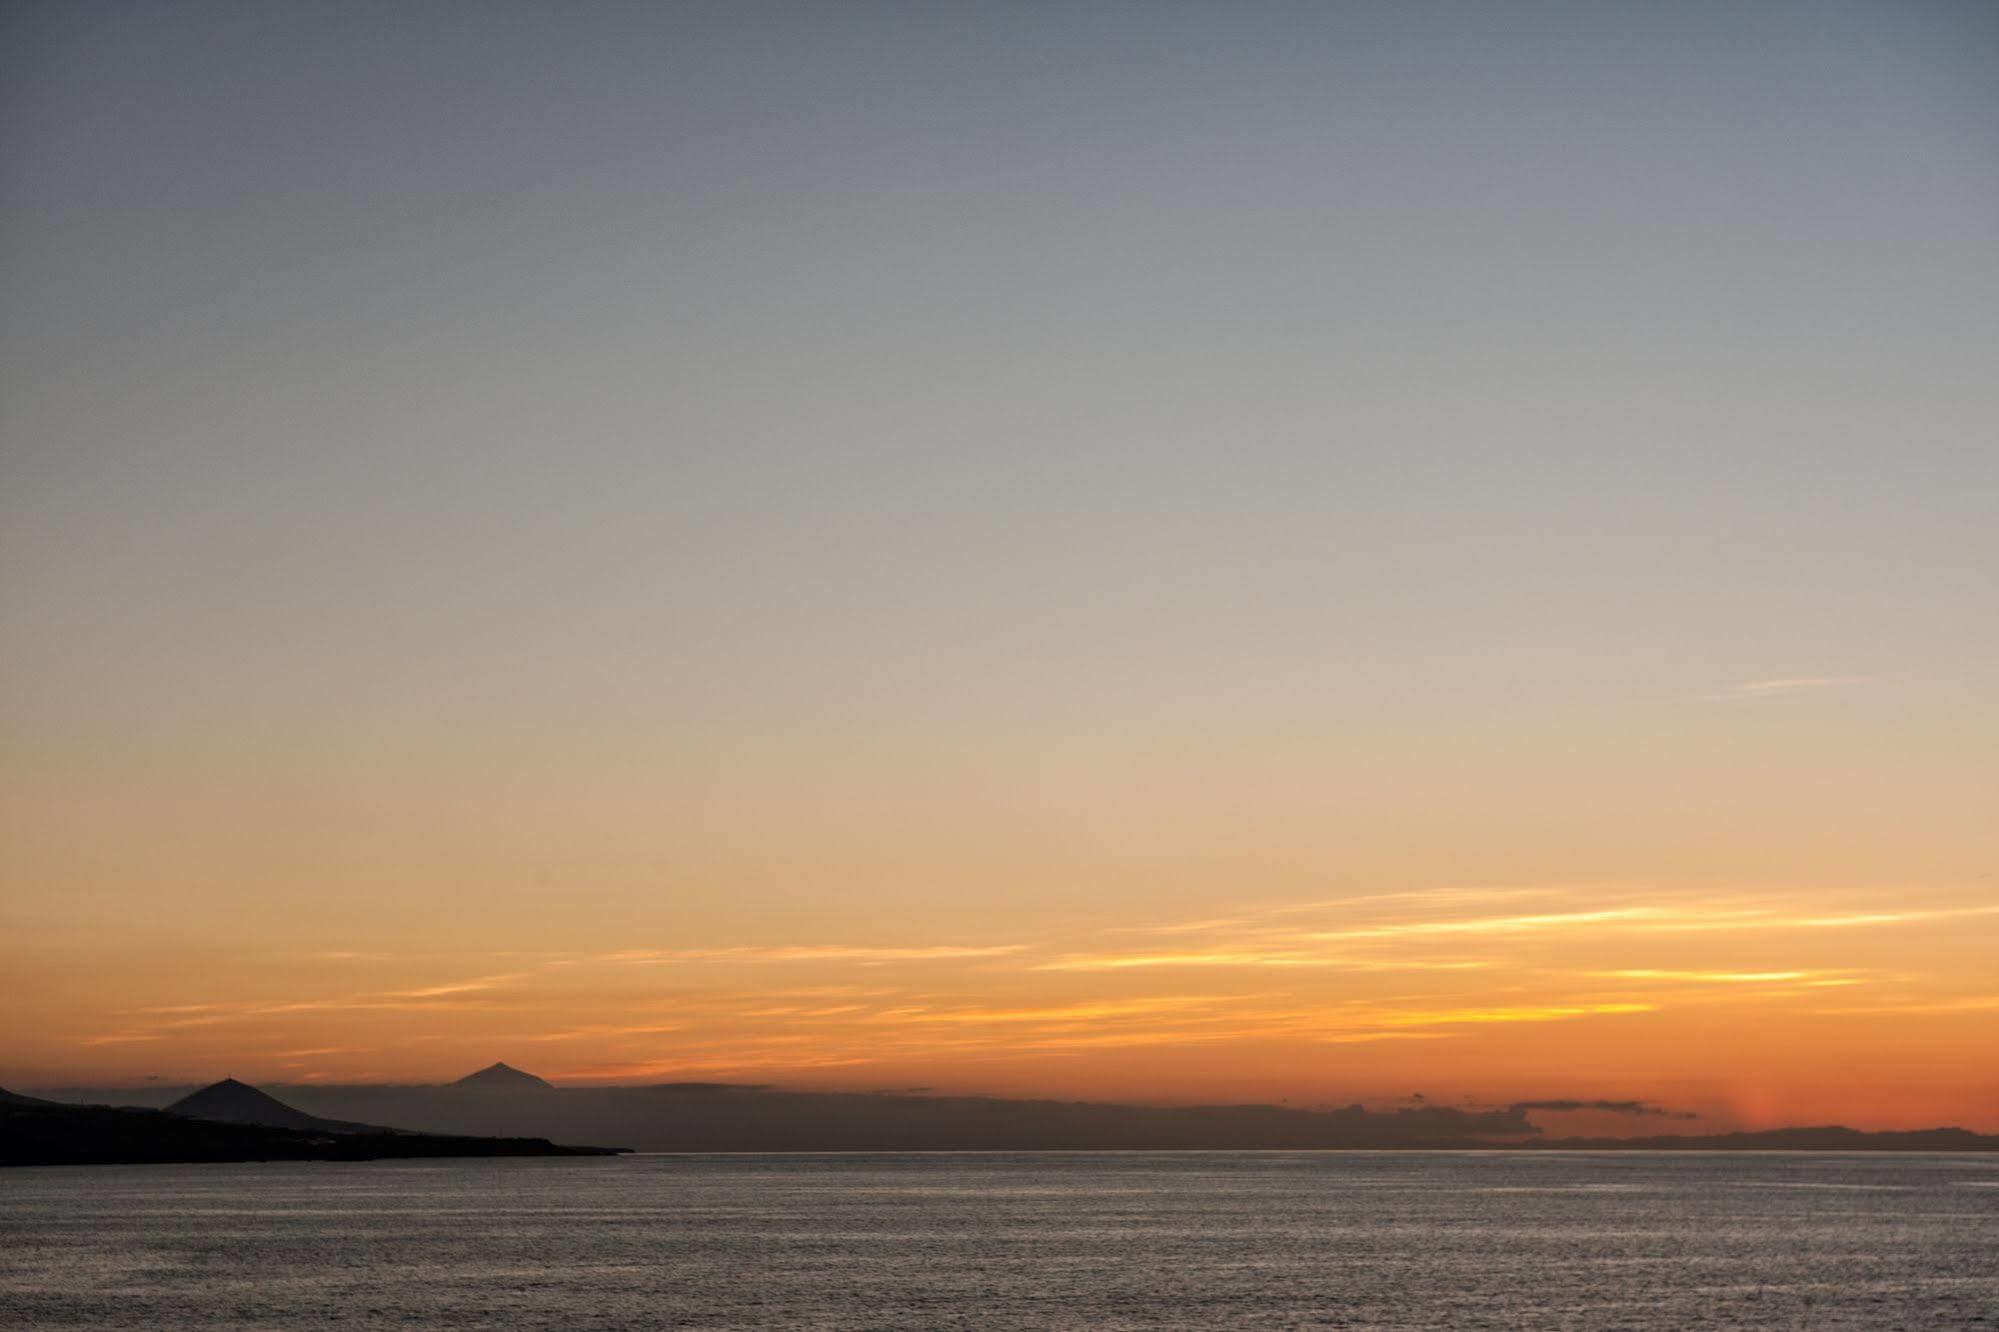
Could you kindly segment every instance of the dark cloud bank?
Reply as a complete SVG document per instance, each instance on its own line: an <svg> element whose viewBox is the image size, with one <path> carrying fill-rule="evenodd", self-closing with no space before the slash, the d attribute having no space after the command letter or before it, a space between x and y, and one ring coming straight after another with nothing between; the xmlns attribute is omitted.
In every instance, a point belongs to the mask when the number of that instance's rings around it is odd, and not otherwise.
<svg viewBox="0 0 1999 1332"><path fill-rule="evenodd" d="M1692 1120L1698 1118L1696 1114L1638 1101L1622 1100L1552 1099L1514 1102L1510 1109L1524 1112L1539 1111L1558 1112L1591 1111L1606 1112L1638 1116L1649 1116L1680 1120Z"/></svg>

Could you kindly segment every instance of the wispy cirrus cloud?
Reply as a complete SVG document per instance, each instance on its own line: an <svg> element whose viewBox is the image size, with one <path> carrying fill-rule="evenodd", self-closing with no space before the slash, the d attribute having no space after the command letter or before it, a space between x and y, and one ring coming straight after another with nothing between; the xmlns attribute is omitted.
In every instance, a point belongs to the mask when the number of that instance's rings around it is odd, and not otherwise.
<svg viewBox="0 0 1999 1332"><path fill-rule="evenodd" d="M1744 681L1707 696L1710 700L1723 701L1779 697L1793 694L1843 688L1865 683L1868 677L1860 676L1801 676Z"/></svg>
<svg viewBox="0 0 1999 1332"><path fill-rule="evenodd" d="M1585 973L1596 978L1626 980L1658 981L1696 984L1749 985L1836 982L1841 984L1858 983L1858 979L1845 974L1806 970L1785 970L1751 971L1629 968Z"/></svg>
<svg viewBox="0 0 1999 1332"><path fill-rule="evenodd" d="M1491 970L1506 964L1493 953L1440 955L1402 951L1402 945L1453 940L1466 950L1480 945L1521 947L1566 936L1730 933L1875 929L1999 915L1999 905L1815 912L1763 899L1733 899L1628 902L1594 908L1493 915L1414 914L1362 908L1354 923L1230 919L1205 923L1206 929L1172 933L1175 946L1102 949L1059 953L1029 962L1030 970L1102 972L1171 968L1322 969L1364 972ZM1604 973L1618 979L1695 980L1735 983L1763 982L1835 983L1824 975L1790 968L1630 971ZM1327 904L1320 911L1329 916L1345 914L1359 903L1388 901L1386 896ZM1449 906L1467 899L1411 896L1413 906Z"/></svg>
<svg viewBox="0 0 1999 1332"><path fill-rule="evenodd" d="M1377 1013L1368 1019L1385 1027L1553 1022L1580 1018L1637 1014L1656 1011L1657 1005L1638 1002L1599 1002L1595 1003L1564 1003L1464 1008L1441 1010Z"/></svg>
<svg viewBox="0 0 1999 1332"><path fill-rule="evenodd" d="M971 1006L944 1008L918 1006L887 1009L872 1015L869 1021L899 1024L946 1024L1089 1023L1210 1008L1230 1002L1235 996L1196 995L1188 996L1166 996L1116 1001L1086 1002L1066 1005L1010 1008Z"/></svg>
<svg viewBox="0 0 1999 1332"><path fill-rule="evenodd" d="M629 1024L603 1023L568 1027L552 1031L514 1033L504 1039L536 1043L553 1043L582 1040L618 1039L661 1035L686 1030L686 1023L650 1024Z"/></svg>
<svg viewBox="0 0 1999 1332"><path fill-rule="evenodd" d="M1681 908L1635 904L1604 909L1436 920L1400 921L1305 933L1300 938L1326 942L1388 940L1436 935L1502 935L1527 934L1602 925L1617 925L1647 922L1706 922L1755 915L1754 909L1697 913Z"/></svg>
<svg viewBox="0 0 1999 1332"><path fill-rule="evenodd" d="M1269 903L1243 908L1231 915L1187 921L1157 922L1112 927L1107 933L1126 934L1178 935L1232 929L1254 929L1299 916L1364 911L1393 905L1438 908L1567 895L1579 890L1573 885L1486 886L1476 885L1356 894L1298 902Z"/></svg>
<svg viewBox="0 0 1999 1332"><path fill-rule="evenodd" d="M1181 917L1123 922L1030 941L969 935L750 943L713 937L662 948L627 938L564 954L468 954L373 975L375 989L336 983L328 995L158 1005L111 1015L91 1045L162 1041L181 1028L252 1022L291 1058L332 1057L342 1035L332 1024L376 1010L416 1013L401 1041L433 1039L423 1028L461 1027L457 1014L507 1012L513 1040L576 1057L558 1076L641 1076L647 1072L751 1074L933 1060L948 1064L1224 1043L1318 1045L1437 1040L1473 1045L1509 1025L1619 1020L1704 1006L1825 1013L1831 987L1869 985L1866 995L1931 981L1879 968L1892 931L1999 917L1999 905L1967 898L1968 884L1931 896L1775 889L1752 891L1594 882L1376 892L1273 904L1210 903ZM1881 1011L1933 1011L1918 997ZM279 1018L298 1014L298 1040ZM1974 999L1946 1011L1983 1012Z"/></svg>
<svg viewBox="0 0 1999 1332"><path fill-rule="evenodd" d="M1424 1041L1453 1039L1461 1034L1456 1032L1431 1030L1399 1030L1395 1031L1360 1031L1319 1035L1314 1039L1323 1044L1366 1044L1389 1041Z"/></svg>
<svg viewBox="0 0 1999 1332"><path fill-rule="evenodd" d="M1032 945L1021 943L989 945L969 945L883 946L828 944L759 946L753 945L705 948L624 950L598 955L596 961L620 964L646 964L688 962L847 962L867 964L960 960L1003 957L1027 951Z"/></svg>
<svg viewBox="0 0 1999 1332"><path fill-rule="evenodd" d="M528 973L512 972L401 990L383 992L379 997L391 999L426 999L494 989L523 980Z"/></svg>
<svg viewBox="0 0 1999 1332"><path fill-rule="evenodd" d="M1803 927L1817 929L1841 929L1883 925L1894 925L1952 919L1999 915L1999 904L1986 904L1968 907L1855 912L1797 918L1793 923Z"/></svg>
<svg viewBox="0 0 1999 1332"><path fill-rule="evenodd" d="M336 1054L361 1053L370 1053L369 1047L331 1046L316 1047L273 1051L273 1057L299 1059Z"/></svg>
<svg viewBox="0 0 1999 1332"><path fill-rule="evenodd" d="M1886 1002L1872 1006L1840 1008L1832 1011L1840 1015L1945 1014L1999 1011L1999 995L1975 995L1941 999L1918 999Z"/></svg>
<svg viewBox="0 0 1999 1332"><path fill-rule="evenodd" d="M372 1011L480 1011L497 1007L489 1002L461 997L503 988L526 980L530 974L517 972L483 976L409 988L297 1000L248 1000L148 1005L127 1012L156 1021L155 1030L183 1029L265 1017L322 1012Z"/></svg>
<svg viewBox="0 0 1999 1332"><path fill-rule="evenodd" d="M1398 958L1319 952L1298 948L1248 948L1223 946L1211 949L1153 952L1065 954L1034 965L1032 969L1044 971L1113 971L1173 967L1220 968L1337 969L1358 972L1464 971L1487 969L1493 962L1478 958Z"/></svg>

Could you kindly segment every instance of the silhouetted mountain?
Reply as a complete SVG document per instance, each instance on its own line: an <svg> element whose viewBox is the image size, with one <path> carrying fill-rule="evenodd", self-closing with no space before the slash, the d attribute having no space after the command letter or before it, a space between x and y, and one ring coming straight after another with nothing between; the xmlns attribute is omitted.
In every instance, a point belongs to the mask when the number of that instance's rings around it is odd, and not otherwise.
<svg viewBox="0 0 1999 1332"><path fill-rule="evenodd" d="M55 1106L59 1103L37 1098L20 1095L0 1087L0 1104L27 1106Z"/></svg>
<svg viewBox="0 0 1999 1332"><path fill-rule="evenodd" d="M553 1091L553 1085L538 1077L514 1068L503 1062L495 1063L454 1082L449 1086L465 1089L496 1092Z"/></svg>
<svg viewBox="0 0 1999 1332"><path fill-rule="evenodd" d="M94 1105L62 1105L9 1094L0 1098L0 1166L282 1160L364 1160L393 1158L612 1155L616 1149L558 1146L539 1138L438 1135L371 1129L354 1132L328 1133L188 1117L162 1110Z"/></svg>
<svg viewBox="0 0 1999 1332"><path fill-rule="evenodd" d="M169 1112L190 1117L242 1125L251 1125L326 1133L360 1133L389 1131L379 1127L356 1122L325 1119L304 1113L256 1088L232 1078L225 1078L178 1100L166 1107Z"/></svg>

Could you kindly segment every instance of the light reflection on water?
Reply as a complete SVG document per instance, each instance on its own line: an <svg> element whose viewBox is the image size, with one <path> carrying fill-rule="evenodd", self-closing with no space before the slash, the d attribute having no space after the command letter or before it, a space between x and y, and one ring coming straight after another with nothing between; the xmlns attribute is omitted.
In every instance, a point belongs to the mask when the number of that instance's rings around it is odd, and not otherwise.
<svg viewBox="0 0 1999 1332"><path fill-rule="evenodd" d="M984 1328L1515 1328L1999 1328L1999 1157L1948 1155L1310 1153L692 1156L422 1163L56 1168L0 1172L0 1327L393 1327Z"/></svg>

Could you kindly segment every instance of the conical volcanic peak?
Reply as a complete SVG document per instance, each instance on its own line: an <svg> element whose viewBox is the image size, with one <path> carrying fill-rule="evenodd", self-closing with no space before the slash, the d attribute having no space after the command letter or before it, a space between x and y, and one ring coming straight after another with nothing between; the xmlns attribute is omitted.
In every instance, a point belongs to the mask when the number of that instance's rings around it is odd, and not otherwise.
<svg viewBox="0 0 1999 1332"><path fill-rule="evenodd" d="M542 1091L553 1090L553 1085L538 1077L514 1068L503 1062L497 1062L449 1085L456 1087L484 1091Z"/></svg>
<svg viewBox="0 0 1999 1332"><path fill-rule="evenodd" d="M197 1091L167 1107L170 1112L186 1116L229 1123L304 1130L350 1132L364 1126L323 1119L304 1113L249 1085L232 1078L226 1079Z"/></svg>

